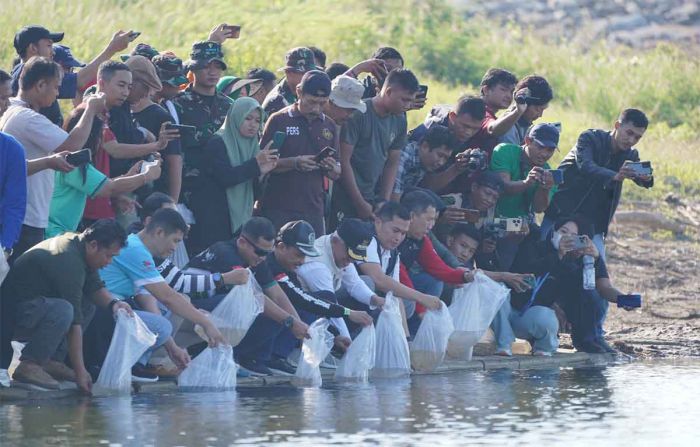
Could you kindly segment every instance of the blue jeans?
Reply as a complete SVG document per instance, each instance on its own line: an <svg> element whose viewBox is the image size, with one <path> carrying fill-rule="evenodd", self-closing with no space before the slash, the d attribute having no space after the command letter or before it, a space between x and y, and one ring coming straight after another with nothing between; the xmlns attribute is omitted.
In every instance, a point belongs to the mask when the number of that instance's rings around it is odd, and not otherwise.
<svg viewBox="0 0 700 447"><path fill-rule="evenodd" d="M139 316L147 327L152 332L157 336L155 344L146 351L139 360L138 363L145 365L147 364L153 351L162 346L172 334L172 326L169 320L163 316L150 312L138 310L134 310L135 314Z"/></svg>
<svg viewBox="0 0 700 447"><path fill-rule="evenodd" d="M411 270L409 274L415 290L433 296L440 297L444 287L444 283L421 269L417 270ZM408 327L411 337L415 336L422 320L415 314L416 302L411 300L404 300L403 303L405 308Z"/></svg>
<svg viewBox="0 0 700 447"><path fill-rule="evenodd" d="M555 352L558 346L558 320L553 309L543 306L532 306L523 314L518 310L512 309L510 300L506 300L499 310L491 325L495 335L498 349L510 352L511 346L516 337L530 341L533 345L533 351L551 353Z"/></svg>
<svg viewBox="0 0 700 447"><path fill-rule="evenodd" d="M273 352L275 339L286 328L282 325L267 317L261 314L257 316L253 323L242 340L234 349L234 355L237 363L248 360L255 360L264 363L271 358Z"/></svg>

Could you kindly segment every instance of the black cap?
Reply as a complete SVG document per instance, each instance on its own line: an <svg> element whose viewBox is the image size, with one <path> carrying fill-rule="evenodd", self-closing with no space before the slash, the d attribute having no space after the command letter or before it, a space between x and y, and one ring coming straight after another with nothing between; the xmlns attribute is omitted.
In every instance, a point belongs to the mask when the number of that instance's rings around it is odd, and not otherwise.
<svg viewBox="0 0 700 447"><path fill-rule="evenodd" d="M332 84L330 79L326 73L318 70L312 70L305 73L302 78L300 84L301 91L306 94L321 97L329 97L331 92L331 86Z"/></svg>
<svg viewBox="0 0 700 447"><path fill-rule="evenodd" d="M217 42L211 41L200 41L192 45L192 51L190 55L190 60L185 63L186 69L189 70L195 70L205 68L210 62L217 61L222 65L224 71L227 67L224 61L224 56L221 45Z"/></svg>
<svg viewBox="0 0 700 447"><path fill-rule="evenodd" d="M303 47L298 47L290 50L285 56L286 62L286 66L279 69L282 70L289 70L301 73L304 73L311 70L318 70L318 68L315 64L314 54L309 48Z"/></svg>
<svg viewBox="0 0 700 447"><path fill-rule="evenodd" d="M278 240L283 242L287 245L296 247L304 254L311 257L316 257L320 255L315 246L315 233L313 227L307 222L303 220L296 220L298 221L287 222L279 231L278 236Z"/></svg>
<svg viewBox="0 0 700 447"><path fill-rule="evenodd" d="M347 247L349 257L356 261L367 261L367 248L371 241L373 234L371 224L356 218L346 218L341 221L336 231L338 235Z"/></svg>
<svg viewBox="0 0 700 447"><path fill-rule="evenodd" d="M483 171L473 180L477 185L487 187L492 189L500 193L504 190L504 182L500 175L492 171Z"/></svg>
<svg viewBox="0 0 700 447"><path fill-rule="evenodd" d="M528 133L528 137L535 141L541 146L545 148L558 148L559 140L560 133L559 129L556 125L549 123L540 123L530 128Z"/></svg>
<svg viewBox="0 0 700 447"><path fill-rule="evenodd" d="M50 39L53 43L60 42L63 38L65 33L52 33L47 29L42 26L28 26L23 28L15 34L14 41L14 46L18 54L25 50L30 44L35 43L42 39Z"/></svg>

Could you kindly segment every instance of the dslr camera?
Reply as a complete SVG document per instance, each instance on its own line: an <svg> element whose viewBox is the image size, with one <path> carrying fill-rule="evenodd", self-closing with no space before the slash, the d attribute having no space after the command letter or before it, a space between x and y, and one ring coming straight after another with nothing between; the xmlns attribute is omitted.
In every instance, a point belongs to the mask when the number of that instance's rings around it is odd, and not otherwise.
<svg viewBox="0 0 700 447"><path fill-rule="evenodd" d="M470 172L485 171L488 167L488 159L487 154L483 151L479 149L476 149L471 151L469 155L466 156L467 160L467 170Z"/></svg>

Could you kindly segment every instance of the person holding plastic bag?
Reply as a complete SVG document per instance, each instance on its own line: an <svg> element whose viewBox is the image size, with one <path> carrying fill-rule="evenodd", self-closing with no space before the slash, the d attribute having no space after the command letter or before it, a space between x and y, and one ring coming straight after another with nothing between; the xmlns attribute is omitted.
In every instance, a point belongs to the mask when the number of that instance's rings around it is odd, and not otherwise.
<svg viewBox="0 0 700 447"><path fill-rule="evenodd" d="M320 364L330 352L334 342L334 338L328 330L329 322L326 318L320 318L312 323L309 327L309 333L312 338L304 340L301 351L301 355L294 376L293 383L298 386L303 386L320 387L322 384L322 379L320 371Z"/></svg>
<svg viewBox="0 0 700 447"><path fill-rule="evenodd" d="M132 379L131 372L133 366L146 351L156 343L157 336L152 333L137 314L129 314L123 309L119 309L116 315L116 326L106 358L95 385L96 394L111 392L126 393L130 392Z"/></svg>
<svg viewBox="0 0 700 447"><path fill-rule="evenodd" d="M393 378L411 374L409 349L402 320L403 318L400 309L401 304L390 292L385 298L385 303L381 312L376 327L376 354L374 367L371 376L381 378Z"/></svg>
<svg viewBox="0 0 700 447"><path fill-rule="evenodd" d="M81 234L69 233L43 241L26 252L16 260L4 284L3 299L15 300L18 304L14 320L14 334L12 339L26 343L12 378L16 382L33 385L46 389L59 389L59 381L75 381L82 392L91 393L92 379L85 366L83 359L83 328L88 325L94 313L94 306L90 305L90 301L115 314L121 309L132 315L131 307L124 302L114 301L98 275L98 269L108 265L126 244L126 233L114 220L99 220ZM64 361L67 354L72 368L67 367Z"/></svg>
<svg viewBox="0 0 700 447"><path fill-rule="evenodd" d="M362 330L352 342L352 343L341 360L336 370L335 379L338 380L366 382L368 380L369 372L375 366L376 350L376 331L374 325L369 325L362 329Z"/></svg>
<svg viewBox="0 0 700 447"><path fill-rule="evenodd" d="M188 390L199 391L223 391L236 389L236 376L238 367L233 360L233 351L231 345L218 345L220 346L207 348L198 355L185 369L179 376L177 380L179 388Z"/></svg>
<svg viewBox="0 0 700 447"><path fill-rule="evenodd" d="M443 302L439 310L430 310L426 311L416 335L410 346L411 362L412 367L417 371L433 371L441 364L444 358L450 336L454 330L454 325L449 310Z"/></svg>
<svg viewBox="0 0 700 447"><path fill-rule="evenodd" d="M473 347L485 333L504 301L509 298L510 290L502 284L491 280L480 270L475 273L473 282L455 291L449 310L453 320L455 329L449 339L447 350L448 355L454 358L470 360Z"/></svg>

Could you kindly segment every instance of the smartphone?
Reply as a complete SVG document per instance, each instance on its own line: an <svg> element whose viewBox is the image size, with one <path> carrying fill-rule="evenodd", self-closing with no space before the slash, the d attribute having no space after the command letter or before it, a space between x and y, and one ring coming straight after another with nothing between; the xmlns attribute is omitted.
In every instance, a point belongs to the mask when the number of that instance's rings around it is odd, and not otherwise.
<svg viewBox="0 0 700 447"><path fill-rule="evenodd" d="M416 99L424 99L427 97L428 87L427 85L419 85L419 87L418 91L416 95Z"/></svg>
<svg viewBox="0 0 700 447"><path fill-rule="evenodd" d="M626 163L625 166L633 170L637 176L645 176L652 175L653 170L652 169L650 161L645 161L641 162L634 162Z"/></svg>
<svg viewBox="0 0 700 447"><path fill-rule="evenodd" d="M73 152L66 156L66 161L72 165L76 167L82 166L88 164L91 160L91 149L84 149L79 151Z"/></svg>
<svg viewBox="0 0 700 447"><path fill-rule="evenodd" d="M224 27L229 33L230 34L230 38L237 39L240 37L240 33L241 27L240 25L228 25Z"/></svg>
<svg viewBox="0 0 700 447"><path fill-rule="evenodd" d="M478 210L459 208L461 212L462 212L464 216L464 220L470 223L476 223L480 220L481 216L481 214Z"/></svg>
<svg viewBox="0 0 700 447"><path fill-rule="evenodd" d="M166 129L175 129L182 133L195 133L196 131L196 127L194 126L175 124L170 123L166 124Z"/></svg>
<svg viewBox="0 0 700 447"><path fill-rule="evenodd" d="M328 146L323 149L314 157L314 161L318 163L329 157L333 157L337 151L333 148L329 146Z"/></svg>
<svg viewBox="0 0 700 447"><path fill-rule="evenodd" d="M273 138L273 142L271 146L271 149L280 149L284 142L286 138L286 132L279 131L274 133Z"/></svg>
<svg viewBox="0 0 700 447"><path fill-rule="evenodd" d="M585 236L575 236L574 239L574 246L571 250L579 250L584 249L588 246L588 242Z"/></svg>
<svg viewBox="0 0 700 447"><path fill-rule="evenodd" d="M146 173L149 167L157 165L159 163L156 161L144 161L141 166L140 173L142 174Z"/></svg>
<svg viewBox="0 0 700 447"><path fill-rule="evenodd" d="M507 232L521 232L522 230L523 218L495 218L493 221L494 225L498 226L498 227Z"/></svg>
<svg viewBox="0 0 700 447"><path fill-rule="evenodd" d="M627 295L618 295L617 300L617 306L621 308L623 307L636 308L640 308L642 299L640 294L631 294Z"/></svg>
<svg viewBox="0 0 700 447"><path fill-rule="evenodd" d="M551 174L555 185L559 185L563 183L564 181L563 175L563 171L558 169L553 169L555 170L548 170Z"/></svg>
<svg viewBox="0 0 700 447"><path fill-rule="evenodd" d="M129 35L132 41L139 37L142 33L139 31L131 31Z"/></svg>

